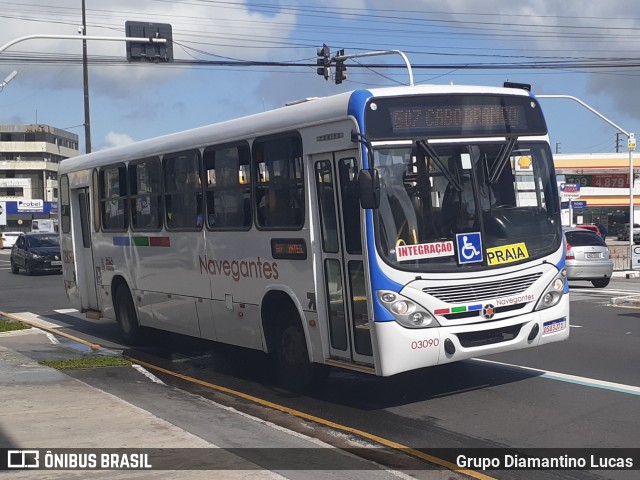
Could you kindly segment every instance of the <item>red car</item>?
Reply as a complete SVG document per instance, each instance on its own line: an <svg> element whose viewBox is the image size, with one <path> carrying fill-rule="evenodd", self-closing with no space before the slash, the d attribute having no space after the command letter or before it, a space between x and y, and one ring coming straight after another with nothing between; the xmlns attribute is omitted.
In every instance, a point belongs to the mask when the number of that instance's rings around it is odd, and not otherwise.
<svg viewBox="0 0 640 480"><path fill-rule="evenodd" d="M602 238L602 233L597 225L593 224L577 224L576 227L578 228L582 228L590 230L594 232L599 236Z"/></svg>

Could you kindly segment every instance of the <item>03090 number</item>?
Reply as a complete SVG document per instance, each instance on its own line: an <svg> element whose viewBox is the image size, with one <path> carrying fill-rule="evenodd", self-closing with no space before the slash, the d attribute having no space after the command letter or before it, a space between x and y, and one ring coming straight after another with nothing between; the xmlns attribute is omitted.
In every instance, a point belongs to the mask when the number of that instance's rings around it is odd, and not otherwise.
<svg viewBox="0 0 640 480"><path fill-rule="evenodd" d="M420 340L411 342L411 348L414 350L419 349L423 349L433 347L437 347L439 344L439 339L435 338L436 339L432 339Z"/></svg>

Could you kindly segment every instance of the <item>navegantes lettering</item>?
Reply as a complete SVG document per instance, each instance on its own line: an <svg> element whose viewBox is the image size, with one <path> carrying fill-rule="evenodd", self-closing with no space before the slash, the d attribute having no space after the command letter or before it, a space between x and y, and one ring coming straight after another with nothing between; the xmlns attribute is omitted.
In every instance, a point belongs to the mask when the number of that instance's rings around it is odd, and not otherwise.
<svg viewBox="0 0 640 480"><path fill-rule="evenodd" d="M279 278L278 267L277 262L262 261L259 256L256 260L228 260L222 259L218 260L199 257L200 273L204 273L215 276L224 276L229 277L237 282L243 279L258 279L275 280Z"/></svg>

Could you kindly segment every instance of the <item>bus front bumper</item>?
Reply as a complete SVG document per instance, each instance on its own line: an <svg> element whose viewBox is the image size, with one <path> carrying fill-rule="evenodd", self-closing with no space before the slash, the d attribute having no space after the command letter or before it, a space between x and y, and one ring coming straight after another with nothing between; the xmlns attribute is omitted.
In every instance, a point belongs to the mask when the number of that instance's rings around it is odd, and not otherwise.
<svg viewBox="0 0 640 480"><path fill-rule="evenodd" d="M470 358L527 348L568 339L570 324L568 303L570 298L565 294L559 304L551 308L493 322L489 325L484 323L421 329L411 329L403 327L394 321L374 323L378 342L377 371L380 375L387 376L414 369L454 362Z"/></svg>

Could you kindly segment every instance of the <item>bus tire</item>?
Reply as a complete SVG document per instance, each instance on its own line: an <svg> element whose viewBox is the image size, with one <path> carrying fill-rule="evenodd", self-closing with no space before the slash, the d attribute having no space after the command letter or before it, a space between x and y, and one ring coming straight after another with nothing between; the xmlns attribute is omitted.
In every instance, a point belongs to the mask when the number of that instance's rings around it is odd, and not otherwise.
<svg viewBox="0 0 640 480"><path fill-rule="evenodd" d="M280 318L287 321L282 327L278 336L276 354L278 367L279 379L283 385L294 390L303 391L308 391L322 384L329 374L329 366L310 362L304 332L294 307L285 307L280 314Z"/></svg>
<svg viewBox="0 0 640 480"><path fill-rule="evenodd" d="M121 285L117 287L115 295L115 303L114 307L117 321L124 341L127 345L133 345L139 342L141 338L141 328L138 323L135 307L130 291L126 285Z"/></svg>

